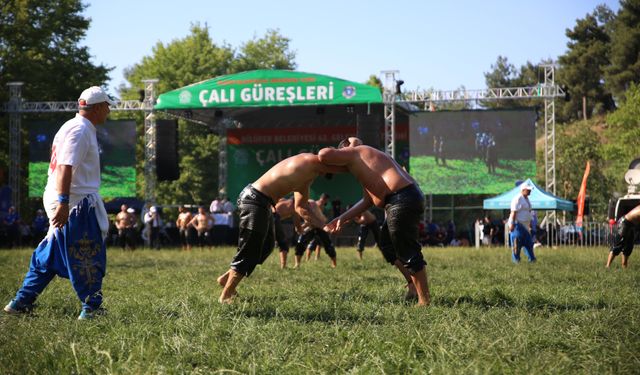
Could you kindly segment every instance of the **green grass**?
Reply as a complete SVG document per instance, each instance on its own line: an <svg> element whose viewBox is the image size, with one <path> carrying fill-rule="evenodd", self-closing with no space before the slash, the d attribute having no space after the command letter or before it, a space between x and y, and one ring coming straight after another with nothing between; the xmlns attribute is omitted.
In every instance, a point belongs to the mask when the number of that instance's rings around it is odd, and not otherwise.
<svg viewBox="0 0 640 375"><path fill-rule="evenodd" d="M239 286L240 297L230 306L217 304L220 289L214 279L226 269L235 249L222 248L184 253L175 250L123 252L117 248L109 250L108 274L104 283L105 305L110 314L93 321L78 322L79 304L67 280L57 278L40 297L35 315L22 317L0 315L0 373L12 374L127 373L251 373L263 374L338 373L365 374L378 373L493 374L608 374L638 373L640 368L640 256L631 257L631 269L603 269L607 250L603 248L583 249L576 248L538 249L539 263L512 265L506 249L425 248L432 293L432 307L420 308L403 303L404 284L398 272L384 263L378 251L368 248L363 262L358 261L354 249L338 248L338 269L330 269L326 255L316 262L306 262L300 270L279 270L275 253ZM12 298L27 269L31 250L0 251L0 295L6 303Z"/></svg>
<svg viewBox="0 0 640 375"><path fill-rule="evenodd" d="M411 157L410 164L410 172L425 193L438 194L498 194L513 188L515 180L522 180L528 178L534 178L536 174L536 167L535 160L500 160L494 174L489 174L485 163L477 159L470 160L452 159L446 161L447 167L436 165L433 156Z"/></svg>
<svg viewBox="0 0 640 375"><path fill-rule="evenodd" d="M101 176L101 180L100 195L105 198L122 197L135 197L135 168L131 166L118 166L106 165ZM29 162L29 197L41 197L47 182L49 162Z"/></svg>

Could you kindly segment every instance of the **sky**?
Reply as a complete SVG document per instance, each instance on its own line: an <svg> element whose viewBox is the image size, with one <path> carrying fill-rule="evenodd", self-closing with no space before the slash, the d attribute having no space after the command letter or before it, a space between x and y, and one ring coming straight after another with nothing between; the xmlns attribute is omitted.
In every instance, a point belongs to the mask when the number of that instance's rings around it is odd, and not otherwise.
<svg viewBox="0 0 640 375"><path fill-rule="evenodd" d="M577 19L584 17L602 3L618 12L618 0L466 0L380 1L376 0L270 1L244 0L240 1L196 0L187 1L149 0L95 0L83 2L88 5L83 14L92 20L82 44L89 47L93 63L114 67L109 84L109 92L117 96L117 87L126 82L123 73L124 69L142 61L143 57L152 55L153 47L158 43L166 44L189 36L191 24L207 25L214 44L227 44L238 49L246 41L262 37L268 29L276 29L290 40L290 47L296 54L297 71L327 75L358 82L366 82L372 73L384 80L381 71L398 70L396 78L405 81L404 90L419 90L431 88L438 90L453 90L463 86L468 89L485 89L484 73L489 72L499 56L505 56L517 68L529 61L536 64L545 59L555 59L567 51L566 30L574 27Z"/></svg>

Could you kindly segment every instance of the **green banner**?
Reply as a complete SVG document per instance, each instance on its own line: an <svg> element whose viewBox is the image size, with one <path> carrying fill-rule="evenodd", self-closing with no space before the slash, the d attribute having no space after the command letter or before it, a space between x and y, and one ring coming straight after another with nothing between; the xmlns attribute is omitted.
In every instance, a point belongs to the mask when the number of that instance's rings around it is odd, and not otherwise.
<svg viewBox="0 0 640 375"><path fill-rule="evenodd" d="M228 165L227 182L227 192L230 199L235 199L246 185L255 181L274 165L286 158L304 152L316 153L322 148L335 145L341 140L348 136L355 134L355 126L336 126L332 127L287 128L279 129L272 128L254 129L230 129L227 134L228 143L227 148L227 161ZM352 174L342 173L335 175L329 180L321 176L314 181L311 188L311 197L315 199L319 197L321 193L328 193L332 200L339 198L344 205L356 203L362 196L362 188Z"/></svg>
<svg viewBox="0 0 640 375"><path fill-rule="evenodd" d="M179 109L251 107L292 106L303 105L325 105L382 103L382 96L380 90L376 87L322 75L294 71L280 70L256 70L231 75L221 76L194 84L159 95L155 108L160 110Z"/></svg>

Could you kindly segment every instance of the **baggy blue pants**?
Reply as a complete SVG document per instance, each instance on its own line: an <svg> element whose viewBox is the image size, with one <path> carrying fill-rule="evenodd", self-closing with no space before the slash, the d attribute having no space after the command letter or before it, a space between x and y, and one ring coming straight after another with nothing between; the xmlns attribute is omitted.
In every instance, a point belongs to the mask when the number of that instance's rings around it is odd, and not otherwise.
<svg viewBox="0 0 640 375"><path fill-rule="evenodd" d="M101 288L106 269L106 249L95 213L95 208L90 206L88 199L84 198L71 212L67 224L61 229L57 228L42 241L34 251L31 259L30 268L26 275L22 286L16 296L16 303L30 306L56 275L70 280L75 291L82 304L83 309L96 309L102 304L102 293Z"/></svg>
<svg viewBox="0 0 640 375"><path fill-rule="evenodd" d="M512 232L510 232L510 240L512 252L511 258L514 263L519 263L521 259L520 255L522 247L524 248L525 254L528 258L530 262L535 262L536 258L534 254L532 237L529 231L520 223L516 223Z"/></svg>

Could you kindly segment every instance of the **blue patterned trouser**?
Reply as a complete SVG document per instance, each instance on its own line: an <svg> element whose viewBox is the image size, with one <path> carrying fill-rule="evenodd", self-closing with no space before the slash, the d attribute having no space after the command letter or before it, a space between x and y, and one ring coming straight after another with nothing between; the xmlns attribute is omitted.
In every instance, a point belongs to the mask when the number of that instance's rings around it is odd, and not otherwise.
<svg viewBox="0 0 640 375"><path fill-rule="evenodd" d="M520 223L516 223L513 230L510 234L510 241L512 248L512 261L515 263L519 263L521 258L520 256L522 247L524 248L525 254L528 258L530 262L535 262L536 258L534 254L532 237L529 231Z"/></svg>
<svg viewBox="0 0 640 375"><path fill-rule="evenodd" d="M67 224L61 229L57 228L44 239L40 243L33 253L29 270L26 275L22 286L16 296L16 303L24 305L31 305L53 278L57 276L69 279L84 309L96 309L102 304L102 293L101 288L106 269L106 249L95 213L95 208L90 206L88 199L84 198L71 212Z"/></svg>

